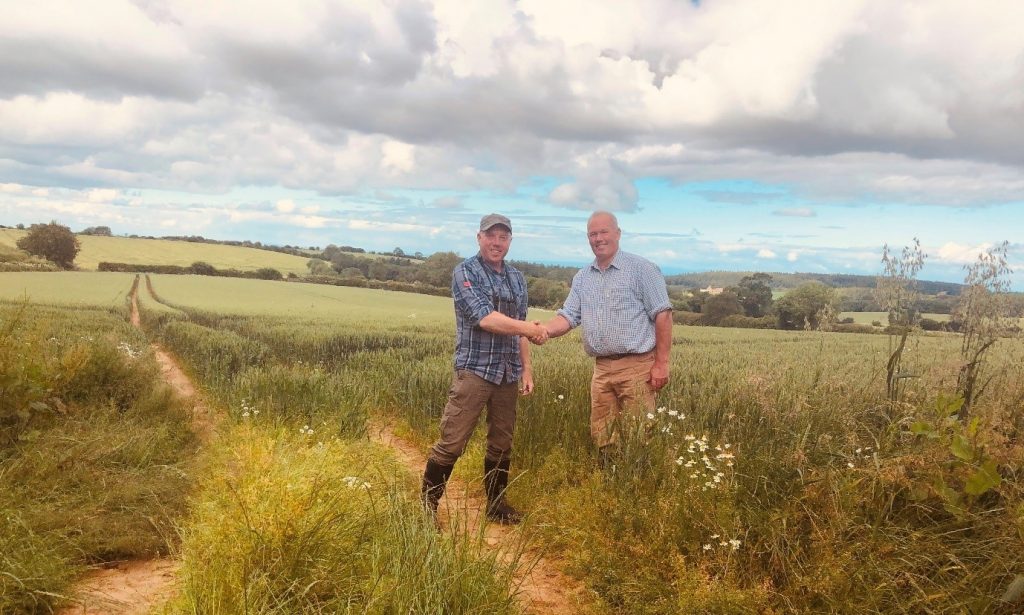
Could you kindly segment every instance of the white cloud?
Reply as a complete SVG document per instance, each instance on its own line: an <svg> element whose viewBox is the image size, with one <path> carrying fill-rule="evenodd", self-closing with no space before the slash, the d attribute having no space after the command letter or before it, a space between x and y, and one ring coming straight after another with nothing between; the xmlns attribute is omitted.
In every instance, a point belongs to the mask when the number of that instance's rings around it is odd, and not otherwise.
<svg viewBox="0 0 1024 615"><path fill-rule="evenodd" d="M800 256L800 252L796 250L791 250L787 253L786 260L789 262L796 262Z"/></svg>
<svg viewBox="0 0 1024 615"><path fill-rule="evenodd" d="M776 253L771 250L762 248L757 252L756 256L761 259L773 259L777 257Z"/></svg>
<svg viewBox="0 0 1024 615"><path fill-rule="evenodd" d="M287 213L293 212L296 208L296 205L294 201L290 199L282 199L277 201L275 208L278 212Z"/></svg>
<svg viewBox="0 0 1024 615"><path fill-rule="evenodd" d="M88 201L94 203L109 203L119 198L120 192L114 189L94 189L86 191L85 195Z"/></svg>
<svg viewBox="0 0 1024 615"><path fill-rule="evenodd" d="M634 211L638 204L638 191L632 180L622 166L610 161L594 157L578 160L577 181L560 184L553 189L548 196L549 201L556 206L572 209L618 211Z"/></svg>
<svg viewBox="0 0 1024 615"><path fill-rule="evenodd" d="M415 147L409 144L396 141L388 141L382 144L381 149L382 154L381 161L381 165L384 170L391 174L410 173L415 167Z"/></svg>
<svg viewBox="0 0 1024 615"><path fill-rule="evenodd" d="M61 1L11 3L0 26L0 187L22 185L58 207L82 208L88 197L62 190L121 191L107 204L118 205L133 188L197 194L181 202L229 192L237 187L298 189L329 197L406 189L506 195L546 186L537 199L564 209L643 211L645 180L684 183L747 180L782 189L799 207L778 206L781 216L810 217L827 204L901 203L952 208L1024 203L1024 113L1024 36L1024 13L1018 0L899 2L864 0L773 2L769 0L719 0L697 4L672 0L638 0L628 6L609 0L483 0L469 4L452 0L337 3L323 0L277 3L97 0L82 12ZM292 203L290 225L336 224ZM431 204L457 214L461 203L441 196ZM788 245L762 247L796 261ZM209 215L180 222L211 225Z"/></svg>
<svg viewBox="0 0 1024 615"><path fill-rule="evenodd" d="M974 246L952 242L947 242L938 249L934 251L937 260L941 262L957 264L969 264L975 262L979 256L992 247L992 243L984 243Z"/></svg>

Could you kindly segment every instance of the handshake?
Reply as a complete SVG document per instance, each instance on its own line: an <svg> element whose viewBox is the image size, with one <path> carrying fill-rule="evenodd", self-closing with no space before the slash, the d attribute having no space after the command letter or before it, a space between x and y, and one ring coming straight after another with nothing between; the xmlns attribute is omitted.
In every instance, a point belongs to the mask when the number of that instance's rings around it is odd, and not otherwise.
<svg viewBox="0 0 1024 615"><path fill-rule="evenodd" d="M526 332L523 334L528 338L530 342L536 345L542 345L550 339L550 336L547 328L539 321L528 321L524 323L526 326Z"/></svg>

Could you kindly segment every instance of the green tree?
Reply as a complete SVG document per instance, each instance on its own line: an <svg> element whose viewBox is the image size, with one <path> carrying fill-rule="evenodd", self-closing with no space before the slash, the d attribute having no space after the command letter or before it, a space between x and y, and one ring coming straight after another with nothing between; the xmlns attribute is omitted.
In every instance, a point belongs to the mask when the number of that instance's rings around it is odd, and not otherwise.
<svg viewBox="0 0 1024 615"><path fill-rule="evenodd" d="M416 279L427 284L447 289L451 284L453 270L463 259L453 252L447 251L432 254L421 264L416 269Z"/></svg>
<svg viewBox="0 0 1024 615"><path fill-rule="evenodd" d="M80 232L81 235L104 236L112 236L112 232L109 226L98 226L94 227L89 227Z"/></svg>
<svg viewBox="0 0 1024 615"><path fill-rule="evenodd" d="M258 279L269 280L281 280L285 278L280 271L276 269L268 267L256 269L253 275Z"/></svg>
<svg viewBox="0 0 1024 615"><path fill-rule="evenodd" d="M203 261L196 261L191 264L189 268L193 274L199 275L216 276L218 272L216 268L212 265Z"/></svg>
<svg viewBox="0 0 1024 615"><path fill-rule="evenodd" d="M569 291L569 285L562 281L531 276L527 276L529 303L531 306L535 306L554 309L561 306Z"/></svg>
<svg viewBox="0 0 1024 615"><path fill-rule="evenodd" d="M17 241L17 247L30 253L47 259L66 269L73 269L73 262L80 249L79 241L67 226L61 225L54 221L48 224L33 224L26 235Z"/></svg>
<svg viewBox="0 0 1024 615"><path fill-rule="evenodd" d="M311 275L333 275L335 272L330 263L324 260L317 258L312 258L307 261L307 266L309 269Z"/></svg>
<svg viewBox="0 0 1024 615"><path fill-rule="evenodd" d="M737 298L746 316L758 318L767 314L772 305L772 291L770 287L772 276L766 273L756 273L750 276L746 276L741 279L735 290Z"/></svg>
<svg viewBox="0 0 1024 615"><path fill-rule="evenodd" d="M708 296L704 302L701 312L701 324L716 326L725 318L731 315L742 314L744 310L736 293L729 290L727 290L715 295Z"/></svg>
<svg viewBox="0 0 1024 615"><path fill-rule="evenodd" d="M818 282L808 282L790 291L775 303L775 308L777 315L779 328L791 330L800 329L816 330L828 327L835 318L836 313L837 293L834 289Z"/></svg>

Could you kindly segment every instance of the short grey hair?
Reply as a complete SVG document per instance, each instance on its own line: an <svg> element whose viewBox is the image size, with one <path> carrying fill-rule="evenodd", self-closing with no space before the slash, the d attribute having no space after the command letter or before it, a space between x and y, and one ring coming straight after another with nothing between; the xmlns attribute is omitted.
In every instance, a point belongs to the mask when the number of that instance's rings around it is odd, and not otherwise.
<svg viewBox="0 0 1024 615"><path fill-rule="evenodd" d="M615 229L619 229L618 221L616 216L612 213L608 211L600 210L592 213L588 220L588 226L596 217L601 216L607 216L611 218L613 225Z"/></svg>

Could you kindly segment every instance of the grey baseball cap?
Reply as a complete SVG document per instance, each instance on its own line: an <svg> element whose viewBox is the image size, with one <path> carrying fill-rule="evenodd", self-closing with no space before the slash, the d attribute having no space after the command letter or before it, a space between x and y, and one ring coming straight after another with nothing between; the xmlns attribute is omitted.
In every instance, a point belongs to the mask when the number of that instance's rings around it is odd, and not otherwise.
<svg viewBox="0 0 1024 615"><path fill-rule="evenodd" d="M481 220L480 225L480 231L486 231L497 225L503 225L511 232L512 229L510 221L507 217L496 213L492 213L484 216Z"/></svg>

